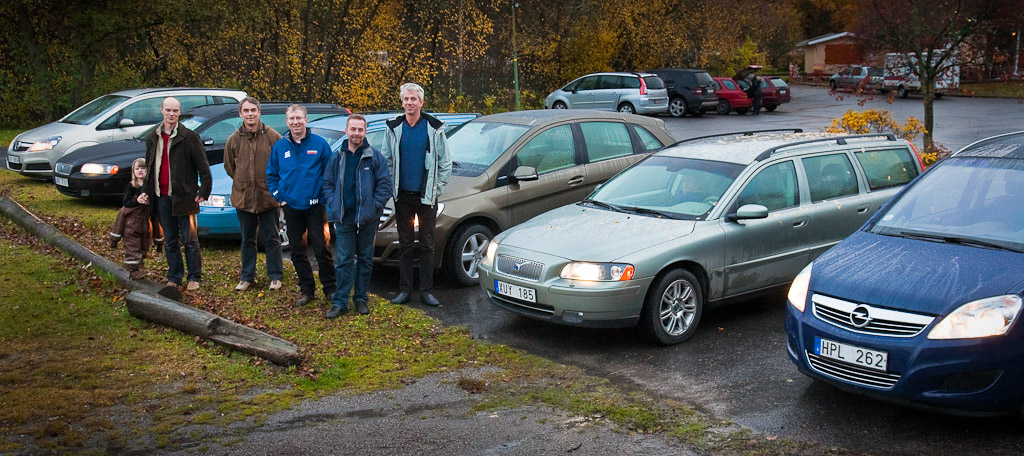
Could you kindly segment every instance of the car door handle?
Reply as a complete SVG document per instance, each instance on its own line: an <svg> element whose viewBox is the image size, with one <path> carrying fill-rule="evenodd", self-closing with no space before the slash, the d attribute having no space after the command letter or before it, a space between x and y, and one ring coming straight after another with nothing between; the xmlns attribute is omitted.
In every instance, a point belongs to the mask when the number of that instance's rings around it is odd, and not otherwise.
<svg viewBox="0 0 1024 456"><path fill-rule="evenodd" d="M807 223L807 217L799 217L793 220L793 227L796 228L800 228L806 225Z"/></svg>
<svg viewBox="0 0 1024 456"><path fill-rule="evenodd" d="M862 214L866 213L870 210L871 206L870 204L864 204L866 205L858 206L856 210L858 214Z"/></svg>
<svg viewBox="0 0 1024 456"><path fill-rule="evenodd" d="M572 178L566 183L570 186L577 186L583 184L585 180L583 176L576 176Z"/></svg>

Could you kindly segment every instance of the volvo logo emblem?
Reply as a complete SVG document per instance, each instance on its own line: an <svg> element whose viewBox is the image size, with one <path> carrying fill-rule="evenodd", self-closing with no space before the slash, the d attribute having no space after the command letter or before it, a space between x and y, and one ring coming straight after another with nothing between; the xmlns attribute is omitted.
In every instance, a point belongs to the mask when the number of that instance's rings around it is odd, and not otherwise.
<svg viewBox="0 0 1024 456"><path fill-rule="evenodd" d="M513 266L513 270L518 271L520 271L520 268L528 262L526 261L522 261L524 262L516 263Z"/></svg>
<svg viewBox="0 0 1024 456"><path fill-rule="evenodd" d="M862 328L868 325L872 320L869 312L870 308L864 305L860 305L853 310L850 314L850 323L857 328Z"/></svg>

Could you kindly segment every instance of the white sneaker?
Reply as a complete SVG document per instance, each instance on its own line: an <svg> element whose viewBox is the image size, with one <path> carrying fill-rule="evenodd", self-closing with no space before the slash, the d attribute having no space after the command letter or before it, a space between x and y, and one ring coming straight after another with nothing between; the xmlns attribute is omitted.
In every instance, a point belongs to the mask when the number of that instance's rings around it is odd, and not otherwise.
<svg viewBox="0 0 1024 456"><path fill-rule="evenodd" d="M235 286L234 290L239 292L244 291L245 291L251 286L251 282L247 281L241 281Z"/></svg>
<svg viewBox="0 0 1024 456"><path fill-rule="evenodd" d="M186 290L189 291L194 291L199 289L200 285L201 284L197 281L190 281L187 283Z"/></svg>
<svg viewBox="0 0 1024 456"><path fill-rule="evenodd" d="M269 289L272 290L277 290L281 288L282 288L282 282L279 280L273 280L270 282Z"/></svg>

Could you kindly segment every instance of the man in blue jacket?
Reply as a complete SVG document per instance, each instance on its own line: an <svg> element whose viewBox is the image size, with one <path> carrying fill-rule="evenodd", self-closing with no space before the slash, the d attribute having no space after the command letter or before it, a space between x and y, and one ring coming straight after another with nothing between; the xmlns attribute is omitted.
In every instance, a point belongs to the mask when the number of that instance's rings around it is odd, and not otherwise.
<svg viewBox="0 0 1024 456"><path fill-rule="evenodd" d="M368 291L373 265L374 238L385 204L392 195L392 183L387 164L382 155L365 141L366 121L361 114L352 114L347 118L345 132L347 136L338 153L333 155L324 174L323 191L329 222L334 223L336 258L335 267L338 287L332 299L333 303L325 318L332 319L347 311L350 294L358 312L363 315L368 315Z"/></svg>
<svg viewBox="0 0 1024 456"><path fill-rule="evenodd" d="M285 217L286 229L290 244L291 258L297 275L302 296L295 302L295 306L303 306L314 298L316 284L311 265L306 253L307 244L312 247L317 262L322 290L328 301L337 288L331 252L328 248L329 236L326 232L326 218L322 195L323 173L333 153L325 139L310 132L306 125L308 120L306 107L294 103L286 109L286 123L289 130L272 148L266 171L268 190L281 205Z"/></svg>

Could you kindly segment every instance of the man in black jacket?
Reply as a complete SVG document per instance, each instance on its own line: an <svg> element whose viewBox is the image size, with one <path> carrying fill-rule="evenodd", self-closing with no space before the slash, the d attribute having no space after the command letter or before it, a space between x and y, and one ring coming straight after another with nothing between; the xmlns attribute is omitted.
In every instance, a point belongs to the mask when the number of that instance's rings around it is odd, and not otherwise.
<svg viewBox="0 0 1024 456"><path fill-rule="evenodd" d="M180 286L185 272L179 242L183 241L188 273L187 291L193 291L199 288L202 270L202 262L195 218L199 211L199 204L210 196L212 181L208 161L199 136L178 122L180 103L175 97L166 97L161 104L162 124L146 137L146 163L148 170L144 189L148 199L158 213L165 238L164 247L168 265L167 279L169 285Z"/></svg>

